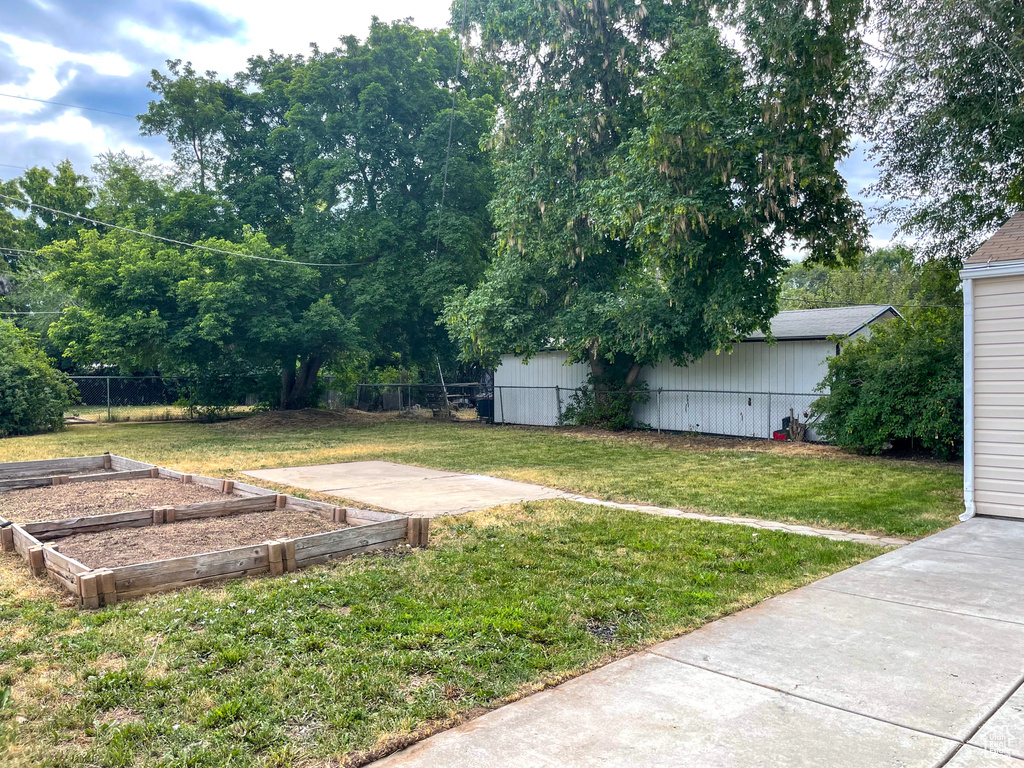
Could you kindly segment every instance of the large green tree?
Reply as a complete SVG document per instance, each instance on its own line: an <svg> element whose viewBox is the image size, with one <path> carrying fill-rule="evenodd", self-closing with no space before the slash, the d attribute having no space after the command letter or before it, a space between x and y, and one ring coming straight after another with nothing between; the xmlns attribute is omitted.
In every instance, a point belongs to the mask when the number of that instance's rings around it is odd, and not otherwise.
<svg viewBox="0 0 1024 768"><path fill-rule="evenodd" d="M80 297L82 309L66 313L54 332L77 358L99 358L133 370L224 372L272 368L280 372L282 408L306 406L321 368L344 356L414 363L455 357L451 342L436 323L446 294L482 273L490 235L487 208L492 186L489 161L480 146L493 121L493 100L460 58L459 40L449 33L374 21L365 43L349 36L333 51L313 50L309 56L253 56L246 70L226 81L171 61L169 75L154 74L150 85L159 97L142 118L144 130L170 139L185 187L169 189L145 169L108 157L100 203L107 215L154 234L265 259L221 254L117 233L80 237L53 250L61 265L56 280Z"/></svg>
<svg viewBox="0 0 1024 768"><path fill-rule="evenodd" d="M70 161L64 160L52 169L38 166L26 170L23 174L0 185L0 193L7 197L0 199L0 274L4 287L0 288L0 317L11 320L41 338L45 353L49 357L59 357L60 351L47 340L46 330L60 311L73 303L73 296L45 280L52 270L52 265L40 249L49 244L74 237L76 233L91 226L81 221L7 199L30 201L49 208L84 215L92 215L95 201L93 188L87 177L75 171Z"/></svg>
<svg viewBox="0 0 1024 768"><path fill-rule="evenodd" d="M865 14L860 0L817 3L749 1L722 4L507 0L469 0L469 12L483 40L482 52L502 75L504 107L497 137L497 191L492 209L498 234L494 260L481 286L455 296L447 309L447 325L467 356L492 361L504 351L528 356L554 343L567 349L576 360L589 361L594 379L631 385L642 366L667 358L683 364L767 324L776 311L786 240L800 241L814 261L833 262L855 257L865 231L859 207L851 201L835 164L848 153L853 103L865 71L858 28Z"/></svg>
<svg viewBox="0 0 1024 768"><path fill-rule="evenodd" d="M293 405L287 398L310 392L322 362L359 344L358 332L330 294L320 294L321 278L318 270L280 262L287 254L270 246L264 235L248 234L240 244L214 239L199 243L207 248L180 248L122 232L108 233L82 232L77 239L46 249L58 266L54 279L75 292L81 306L68 309L50 332L73 359L104 361L126 372L162 371L200 377L227 376L279 369L282 360L295 359L296 350L302 350L303 364L284 381L283 405Z"/></svg>
<svg viewBox="0 0 1024 768"><path fill-rule="evenodd" d="M991 230L1024 206L1024 5L1018 0L980 0L970 3L953 0L879 0L874 18L881 47L877 54L881 64L871 98L867 132L874 144L881 175L874 191L892 200L884 214L905 232L918 238L929 257L950 258L957 264Z"/></svg>

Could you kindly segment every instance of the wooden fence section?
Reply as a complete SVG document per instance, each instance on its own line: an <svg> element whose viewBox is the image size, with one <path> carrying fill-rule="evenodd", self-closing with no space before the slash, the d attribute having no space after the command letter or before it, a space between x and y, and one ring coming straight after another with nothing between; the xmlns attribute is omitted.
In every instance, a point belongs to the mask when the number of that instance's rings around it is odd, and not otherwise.
<svg viewBox="0 0 1024 768"><path fill-rule="evenodd" d="M72 519L15 524L0 517L0 550L18 552L36 576L50 575L77 598L81 608L96 608L143 595L260 574L275 575L354 554L406 544L418 547L428 546L429 520L384 512L351 508L288 496L243 483L183 473L108 454L102 456L0 465L0 478L46 480L42 485L135 477L157 477L216 488L233 498L189 505L161 507ZM59 540L71 535L128 527L143 527L196 519L274 510L309 511L341 526L336 531L291 539L272 539L258 545L118 567L93 569L59 552ZM11 476L7 471L14 472L79 472L100 468L108 470L105 474L49 477Z"/></svg>

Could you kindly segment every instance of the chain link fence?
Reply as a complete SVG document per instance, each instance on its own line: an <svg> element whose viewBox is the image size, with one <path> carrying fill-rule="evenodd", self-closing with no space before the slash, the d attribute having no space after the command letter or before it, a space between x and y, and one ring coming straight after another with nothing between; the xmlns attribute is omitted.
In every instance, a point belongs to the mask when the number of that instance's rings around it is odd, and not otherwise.
<svg viewBox="0 0 1024 768"><path fill-rule="evenodd" d="M218 379L198 380L182 377L72 376L81 400L68 415L85 422L168 421L239 415L252 411L258 405L262 382L258 377L226 377ZM802 423L808 423L812 404L819 394L660 389L647 392L647 400L633 405L633 426L661 431L758 438L771 438L775 432L785 432L792 416ZM394 411L436 416L442 412L466 419L481 417L499 424L554 426L561 424L567 407L579 390L559 387L495 386L491 390L478 383L432 384L362 384L356 386L354 407L367 411ZM334 390L328 377L324 382L322 407L340 411L352 405L351 396ZM819 440L811 423L805 436L809 441Z"/></svg>
<svg viewBox="0 0 1024 768"><path fill-rule="evenodd" d="M71 376L78 389L79 402L68 415L73 420L85 422L140 422L185 420L216 416L222 417L251 411L259 401L260 381L257 377L229 377L199 380L182 377L143 376Z"/></svg>
<svg viewBox="0 0 1024 768"><path fill-rule="evenodd" d="M771 438L773 433L786 431L792 417L803 423L809 422L812 403L821 395L810 393L776 393L745 391L725 391L660 389L649 391L647 400L633 405L633 426L659 431L690 432L711 435L763 438ZM580 390L558 387L494 386L494 423L546 426L561 424L566 407ZM805 438L813 442L819 439L811 423Z"/></svg>
<svg viewBox="0 0 1024 768"><path fill-rule="evenodd" d="M408 411L412 410L456 412L475 416L478 402L485 394L483 386L478 383L428 384L377 384L361 383L356 386L356 408L366 411ZM329 391L324 400L328 407L333 407Z"/></svg>

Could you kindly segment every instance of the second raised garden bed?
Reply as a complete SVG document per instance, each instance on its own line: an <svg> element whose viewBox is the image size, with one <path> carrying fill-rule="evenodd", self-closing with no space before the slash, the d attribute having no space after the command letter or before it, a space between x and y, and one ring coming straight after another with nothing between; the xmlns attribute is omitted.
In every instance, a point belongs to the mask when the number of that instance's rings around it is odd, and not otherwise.
<svg viewBox="0 0 1024 768"><path fill-rule="evenodd" d="M19 553L36 576L51 576L77 597L80 607L95 608L148 594L265 573L281 574L341 557L400 545L427 546L430 521L396 514L337 506L274 493L252 485L179 472L108 454L101 456L0 464L0 510L15 509L16 490L81 483L146 479L203 486L224 497L197 503L169 505L60 519L15 522L0 516L0 549ZM182 549L174 539L190 522L188 548L203 540L204 530L195 528L196 521L239 516L252 521L253 531L245 531L247 539L257 530L268 538L256 543L134 563L103 567L103 559L123 561L125 556L103 558L104 541L115 547L117 539L89 535L126 529L144 529L161 525L159 540L146 550L165 548L169 555ZM323 531L290 538L275 536L275 532L295 526L283 525L282 513L311 516L300 528ZM207 531L211 544L227 535L239 536L239 525L226 534L212 521ZM80 507L87 512L90 508L88 487L83 487ZM76 549L88 552L88 564L69 556ZM145 537L145 531L131 531L131 537Z"/></svg>

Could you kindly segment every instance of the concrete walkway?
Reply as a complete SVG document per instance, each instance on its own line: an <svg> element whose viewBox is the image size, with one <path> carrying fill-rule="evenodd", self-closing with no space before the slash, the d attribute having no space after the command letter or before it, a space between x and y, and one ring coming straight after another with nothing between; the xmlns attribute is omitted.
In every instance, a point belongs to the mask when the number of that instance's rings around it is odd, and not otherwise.
<svg viewBox="0 0 1024 768"><path fill-rule="evenodd" d="M611 502L533 484L502 479L484 475L443 471L384 461L360 461L320 465L246 471L247 475L287 486L307 489L407 514L429 517L464 513L506 504L547 499L562 499L616 509L633 510L655 515L699 520L773 530L890 547L908 544L903 539L778 522L748 517L717 516L658 506Z"/></svg>
<svg viewBox="0 0 1024 768"><path fill-rule="evenodd" d="M378 768L538 768L542 767L737 768L1024 768L1024 522L976 519L730 617L500 709L374 764Z"/></svg>

